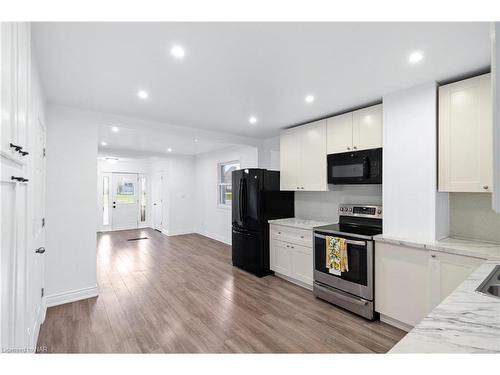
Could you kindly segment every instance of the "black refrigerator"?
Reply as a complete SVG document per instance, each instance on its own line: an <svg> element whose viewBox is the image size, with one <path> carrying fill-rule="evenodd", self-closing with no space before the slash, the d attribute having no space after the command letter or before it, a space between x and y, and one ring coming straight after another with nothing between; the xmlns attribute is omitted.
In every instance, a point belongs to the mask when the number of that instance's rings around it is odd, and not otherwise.
<svg viewBox="0 0 500 375"><path fill-rule="evenodd" d="M269 229L268 220L294 216L294 192L280 191L280 175L278 171L271 171L264 169L240 169L232 172L232 259L233 265L261 277L272 273L269 267Z"/></svg>

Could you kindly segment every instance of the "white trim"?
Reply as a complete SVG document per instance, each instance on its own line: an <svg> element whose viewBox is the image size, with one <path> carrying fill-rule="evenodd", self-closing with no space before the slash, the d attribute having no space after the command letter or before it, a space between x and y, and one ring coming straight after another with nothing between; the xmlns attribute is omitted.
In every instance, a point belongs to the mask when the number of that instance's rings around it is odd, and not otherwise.
<svg viewBox="0 0 500 375"><path fill-rule="evenodd" d="M60 293L47 296L47 301L46 306L51 307L81 300L96 297L98 296L97 284L96 286L79 289Z"/></svg>
<svg viewBox="0 0 500 375"><path fill-rule="evenodd" d="M303 282L292 278L274 271L274 275L279 278L284 279L284 280L299 286L312 291L313 289L313 285L304 283Z"/></svg>
<svg viewBox="0 0 500 375"><path fill-rule="evenodd" d="M405 323L399 321L393 318L387 316L383 314L380 314L380 321L400 329L407 332L411 331L413 328L412 326Z"/></svg>
<svg viewBox="0 0 500 375"><path fill-rule="evenodd" d="M167 236L176 236L181 235L192 234L196 232L193 230L189 230L181 231L183 230L175 231L169 231L165 229L162 228L161 233Z"/></svg>
<svg viewBox="0 0 500 375"><path fill-rule="evenodd" d="M227 238L216 234L203 231L198 231L194 233L196 233L205 237L207 237L220 242L224 243L228 245L231 245L231 238Z"/></svg>

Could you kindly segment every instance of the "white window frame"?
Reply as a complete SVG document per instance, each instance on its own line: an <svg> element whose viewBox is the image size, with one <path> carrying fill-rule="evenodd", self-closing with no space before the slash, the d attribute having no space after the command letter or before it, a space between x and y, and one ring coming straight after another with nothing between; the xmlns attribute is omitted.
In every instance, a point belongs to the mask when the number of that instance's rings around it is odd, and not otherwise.
<svg viewBox="0 0 500 375"><path fill-rule="evenodd" d="M226 209L230 209L231 208L231 204L229 204L221 203L221 187L224 186L232 186L232 183L227 183L221 182L222 178L222 174L221 172L222 166L229 164L238 164L238 169L241 169L241 165L240 160L230 160L232 161L227 161L218 163L217 166L217 187L216 192L217 190L217 207Z"/></svg>

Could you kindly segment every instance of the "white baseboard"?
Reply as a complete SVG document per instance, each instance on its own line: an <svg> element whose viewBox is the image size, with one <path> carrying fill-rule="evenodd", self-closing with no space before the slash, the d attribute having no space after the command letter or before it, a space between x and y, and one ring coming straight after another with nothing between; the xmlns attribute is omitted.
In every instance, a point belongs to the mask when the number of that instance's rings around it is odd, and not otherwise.
<svg viewBox="0 0 500 375"><path fill-rule="evenodd" d="M228 245L231 245L231 238L226 238L217 234L202 231L195 232L201 235L224 243Z"/></svg>
<svg viewBox="0 0 500 375"><path fill-rule="evenodd" d="M174 236L181 235L192 234L196 232L192 230L188 230L170 231L163 229L160 231L167 236Z"/></svg>
<svg viewBox="0 0 500 375"><path fill-rule="evenodd" d="M380 313L380 321L381 321L395 327L407 332L408 332L414 328L412 326L385 315Z"/></svg>
<svg viewBox="0 0 500 375"><path fill-rule="evenodd" d="M67 303L73 302L89 298L98 297L98 292L97 285L93 287L84 288L51 295L47 295L47 301L46 306L49 307L60 305Z"/></svg>

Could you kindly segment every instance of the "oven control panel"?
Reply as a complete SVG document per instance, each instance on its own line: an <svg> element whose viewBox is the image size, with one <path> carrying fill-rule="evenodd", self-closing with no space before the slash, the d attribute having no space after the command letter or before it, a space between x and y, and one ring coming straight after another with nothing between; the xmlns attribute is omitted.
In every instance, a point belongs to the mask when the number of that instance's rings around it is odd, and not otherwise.
<svg viewBox="0 0 500 375"><path fill-rule="evenodd" d="M340 204L338 211L339 216L353 216L374 218L381 219L382 217L382 206L374 205L366 205L344 204Z"/></svg>

